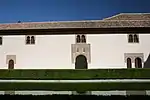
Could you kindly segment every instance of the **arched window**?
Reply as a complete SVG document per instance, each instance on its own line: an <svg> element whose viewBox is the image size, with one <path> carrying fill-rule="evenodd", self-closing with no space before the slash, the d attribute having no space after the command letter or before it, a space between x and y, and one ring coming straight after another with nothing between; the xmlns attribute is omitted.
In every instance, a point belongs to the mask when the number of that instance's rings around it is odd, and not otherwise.
<svg viewBox="0 0 150 100"><path fill-rule="evenodd" d="M132 65L131 58L127 58L127 68L132 68Z"/></svg>
<svg viewBox="0 0 150 100"><path fill-rule="evenodd" d="M142 62L141 58L137 57L135 60L135 68L142 68Z"/></svg>
<svg viewBox="0 0 150 100"><path fill-rule="evenodd" d="M31 36L31 44L35 44L35 37L33 36Z"/></svg>
<svg viewBox="0 0 150 100"><path fill-rule="evenodd" d="M2 37L0 37L0 45L2 45Z"/></svg>
<svg viewBox="0 0 150 100"><path fill-rule="evenodd" d="M27 36L26 40L26 44L30 44L30 36Z"/></svg>
<svg viewBox="0 0 150 100"><path fill-rule="evenodd" d="M80 43L80 35L77 35L76 40L77 43Z"/></svg>
<svg viewBox="0 0 150 100"><path fill-rule="evenodd" d="M14 60L10 59L12 60L9 60L8 65L8 69L14 69Z"/></svg>
<svg viewBox="0 0 150 100"><path fill-rule="evenodd" d="M139 38L137 34L134 34L134 41L135 43L139 43Z"/></svg>
<svg viewBox="0 0 150 100"><path fill-rule="evenodd" d="M133 35L131 33L128 37L128 42L131 43L133 42Z"/></svg>
<svg viewBox="0 0 150 100"><path fill-rule="evenodd" d="M81 41L82 39L82 43L86 43L86 40L85 35L82 35L81 39L82 37Z"/></svg>

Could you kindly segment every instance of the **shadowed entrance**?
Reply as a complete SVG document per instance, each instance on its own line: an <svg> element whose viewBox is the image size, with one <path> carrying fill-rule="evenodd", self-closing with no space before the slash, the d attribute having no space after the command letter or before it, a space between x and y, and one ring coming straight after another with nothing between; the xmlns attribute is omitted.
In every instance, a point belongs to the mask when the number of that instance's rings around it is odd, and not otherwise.
<svg viewBox="0 0 150 100"><path fill-rule="evenodd" d="M14 69L14 60L10 59L8 63L8 69L12 69L10 70ZM16 92L12 90L10 91L5 91L4 94L7 95L14 95L15 93Z"/></svg>
<svg viewBox="0 0 150 100"><path fill-rule="evenodd" d="M75 68L76 69L87 69L88 68L87 59L84 55L80 55L76 57Z"/></svg>
<svg viewBox="0 0 150 100"><path fill-rule="evenodd" d="M14 62L11 58L11 60L9 60L8 67L8 69L14 69Z"/></svg>
<svg viewBox="0 0 150 100"><path fill-rule="evenodd" d="M75 68L76 69L88 69L88 67L87 58L83 55L79 55L76 57ZM88 91L76 91L76 93L81 95L82 93L84 96L87 92Z"/></svg>

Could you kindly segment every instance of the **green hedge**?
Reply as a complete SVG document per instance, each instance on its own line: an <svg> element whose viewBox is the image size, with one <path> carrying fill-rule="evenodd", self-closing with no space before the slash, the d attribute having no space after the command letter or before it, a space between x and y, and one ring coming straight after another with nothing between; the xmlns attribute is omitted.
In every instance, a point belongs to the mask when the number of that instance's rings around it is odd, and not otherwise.
<svg viewBox="0 0 150 100"><path fill-rule="evenodd" d="M58 91L81 91L79 92L88 91L99 91L106 90L104 91L111 90L150 90L150 82L148 83L121 83L117 82L113 83L105 82L107 83L0 83L0 90L4 91L7 90L41 90Z"/></svg>
<svg viewBox="0 0 150 100"><path fill-rule="evenodd" d="M88 69L86 70L82 69L78 70L68 69L16 69L12 70L2 69L0 71L0 79L54 79L52 80L59 79L117 79L115 78L122 79L135 79L133 78L140 79L149 79L150 77L150 69Z"/></svg>

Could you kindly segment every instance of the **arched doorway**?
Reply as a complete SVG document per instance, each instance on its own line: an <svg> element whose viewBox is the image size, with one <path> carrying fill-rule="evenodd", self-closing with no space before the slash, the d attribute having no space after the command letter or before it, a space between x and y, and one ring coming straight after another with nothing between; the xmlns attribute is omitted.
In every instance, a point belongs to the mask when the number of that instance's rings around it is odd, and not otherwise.
<svg viewBox="0 0 150 100"><path fill-rule="evenodd" d="M135 68L142 68L142 62L141 58L137 57L135 60Z"/></svg>
<svg viewBox="0 0 150 100"><path fill-rule="evenodd" d="M132 68L132 65L131 58L127 58L127 68Z"/></svg>
<svg viewBox="0 0 150 100"><path fill-rule="evenodd" d="M76 58L75 65L75 69L88 69L88 67L87 58L83 55L78 55ZM87 93L87 91L75 91L79 94L83 94L83 95Z"/></svg>
<svg viewBox="0 0 150 100"><path fill-rule="evenodd" d="M8 65L8 69L14 69L14 60L10 59L12 60L9 60Z"/></svg>
<svg viewBox="0 0 150 100"><path fill-rule="evenodd" d="M87 69L88 67L87 59L84 55L80 55L76 57L75 65L75 69Z"/></svg>
<svg viewBox="0 0 150 100"><path fill-rule="evenodd" d="M14 60L10 59L8 63L8 69L14 69ZM11 90L8 90L3 93L6 95L15 95L15 91Z"/></svg>

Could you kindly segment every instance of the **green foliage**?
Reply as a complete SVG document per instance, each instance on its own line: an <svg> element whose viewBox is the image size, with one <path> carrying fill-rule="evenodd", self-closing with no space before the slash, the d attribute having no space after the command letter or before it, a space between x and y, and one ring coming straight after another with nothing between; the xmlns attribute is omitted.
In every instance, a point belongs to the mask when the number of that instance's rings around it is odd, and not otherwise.
<svg viewBox="0 0 150 100"><path fill-rule="evenodd" d="M23 80L36 79L48 80L54 79L52 80L61 79L83 79L81 80L86 79L149 79L150 77L150 69L75 69L77 70L69 69L16 69L12 70L2 69L0 71L0 79L25 79ZM84 83L86 82L80 83L38 83L36 82L32 83L18 82L9 83L5 82L1 82L0 85L0 90L42 90L61 91L76 91L80 92L89 91L93 91L106 90L104 91L111 90L150 90L150 82L140 83L123 83L115 82L111 83L107 82L103 83Z"/></svg>
<svg viewBox="0 0 150 100"><path fill-rule="evenodd" d="M150 82L140 83L136 82L130 83L112 82L112 83L107 82L103 83L35 83L37 82L31 83L27 83L23 82L17 83L16 82L12 83L6 83L8 82L4 83L3 82L1 83L0 84L0 90L4 91L5 90L16 90L14 91L19 90L41 90L58 91L77 91L81 92L88 91L100 91L105 90L103 91L114 90L150 90Z"/></svg>
<svg viewBox="0 0 150 100"><path fill-rule="evenodd" d="M1 69L0 72L0 79L54 79L52 80L59 79L135 79L133 78L140 79L149 79L150 77L150 69L12 69L14 70Z"/></svg>

